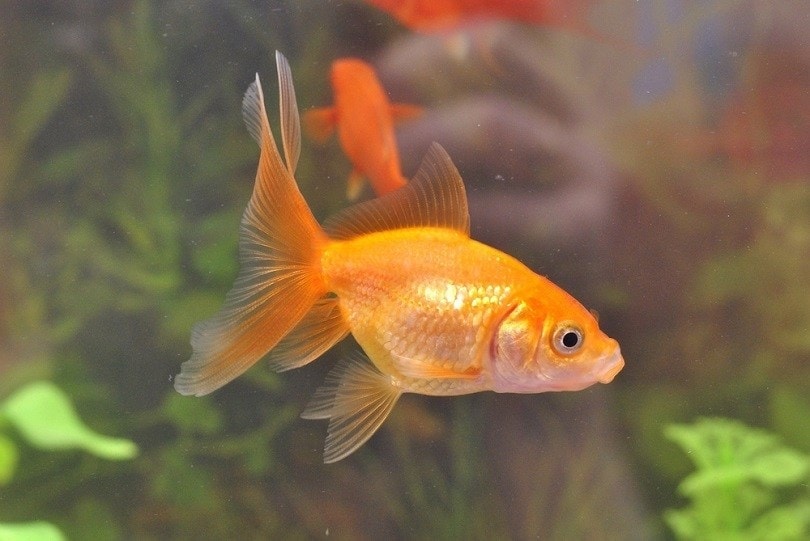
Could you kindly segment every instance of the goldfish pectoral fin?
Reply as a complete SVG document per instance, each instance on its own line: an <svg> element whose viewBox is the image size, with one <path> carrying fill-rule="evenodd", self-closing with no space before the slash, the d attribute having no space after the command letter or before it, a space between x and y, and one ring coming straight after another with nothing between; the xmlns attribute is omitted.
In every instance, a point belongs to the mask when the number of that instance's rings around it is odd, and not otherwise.
<svg viewBox="0 0 810 541"><path fill-rule="evenodd" d="M352 453L370 438L378 429L390 413L401 394L401 390L393 386L390 378L383 374L365 358L359 355L339 361L329 374L324 384L315 394L307 407L300 417L307 419L330 419L324 450L324 463L330 463L338 461Z"/></svg>
<svg viewBox="0 0 810 541"><path fill-rule="evenodd" d="M353 201L357 200L359 197L365 184L365 176L353 169L348 178L346 196L348 200Z"/></svg>
<svg viewBox="0 0 810 541"><path fill-rule="evenodd" d="M303 366L316 359L347 335L349 331L348 325L340 311L337 297L324 297L317 302L304 317L270 352L268 358L271 369L280 372Z"/></svg>
<svg viewBox="0 0 810 541"><path fill-rule="evenodd" d="M480 368L469 368L463 371L459 371L443 367L439 362L420 361L398 357L394 354L393 359L397 370L405 377L419 379L474 379L478 377L481 372Z"/></svg>
<svg viewBox="0 0 810 541"><path fill-rule="evenodd" d="M399 189L377 198L357 204L337 214L325 222L325 229L330 237L344 240L368 233L411 227L437 227L453 229L469 236L469 216L466 195L462 179L450 158L439 144L433 143L427 153L419 170L412 180Z"/></svg>
<svg viewBox="0 0 810 541"><path fill-rule="evenodd" d="M322 144L334 133L337 122L337 111L335 107L326 107L322 108L316 108L306 111L303 118L304 126L308 136L317 142Z"/></svg>
<svg viewBox="0 0 810 541"><path fill-rule="evenodd" d="M414 119L420 117L424 112L424 108L420 106L410 104L398 103L391 103L390 108L391 116L395 122L400 122Z"/></svg>
<svg viewBox="0 0 810 541"><path fill-rule="evenodd" d="M287 168L291 175L295 173L300 153L301 140L300 129L300 120L290 67L288 62L282 53L276 50L276 60L278 73L280 118L282 142Z"/></svg>

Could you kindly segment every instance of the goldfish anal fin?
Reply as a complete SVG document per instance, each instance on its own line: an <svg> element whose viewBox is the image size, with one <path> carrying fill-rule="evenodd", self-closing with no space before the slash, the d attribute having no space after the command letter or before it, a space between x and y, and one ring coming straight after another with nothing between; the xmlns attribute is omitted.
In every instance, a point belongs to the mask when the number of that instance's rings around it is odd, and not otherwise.
<svg viewBox="0 0 810 541"><path fill-rule="evenodd" d="M242 108L245 122L253 138L260 143L261 151L253 193L242 218L239 240L239 274L220 311L211 318L196 325L192 332L191 342L193 350L191 358L182 364L180 373L175 380L175 389L182 394L200 396L213 391L240 375L274 347L310 310L313 304L326 293L319 262L324 236L298 189L291 173L283 164L269 126L258 76L245 95Z"/></svg>
<svg viewBox="0 0 810 541"><path fill-rule="evenodd" d="M306 111L303 118L304 126L308 136L319 143L323 143L334 133L337 122L337 112L335 107L325 107L323 108L317 108Z"/></svg>
<svg viewBox="0 0 810 541"><path fill-rule="evenodd" d="M348 325L340 311L337 297L330 296L320 299L303 318L271 351L268 358L271 369L279 372L301 367L316 359L347 335L349 331Z"/></svg>
<svg viewBox="0 0 810 541"><path fill-rule="evenodd" d="M390 110L392 118L396 122L411 120L419 117L425 112L423 107L411 104L397 103L390 104Z"/></svg>
<svg viewBox="0 0 810 541"><path fill-rule="evenodd" d="M433 143L425 156L419 170L412 180L401 188L378 198L355 205L337 214L326 222L325 229L330 237L337 239L348 239L372 232L415 227L431 227L450 228L469 236L469 216L466 195L462 179L447 153L439 144Z"/></svg>
<svg viewBox="0 0 810 541"><path fill-rule="evenodd" d="M287 167L290 174L294 174L299 159L301 143L300 122L295 92L289 63L280 52L276 50L276 57L280 95L279 101L282 142Z"/></svg>
<svg viewBox="0 0 810 541"><path fill-rule="evenodd" d="M301 415L304 419L329 419L329 423L324 452L324 463L330 463L338 461L352 453L370 438L378 429L390 413L401 394L401 390L392 385L391 379L378 371L368 360L358 355L339 361L329 374L323 386L316 392L308 406Z"/></svg>

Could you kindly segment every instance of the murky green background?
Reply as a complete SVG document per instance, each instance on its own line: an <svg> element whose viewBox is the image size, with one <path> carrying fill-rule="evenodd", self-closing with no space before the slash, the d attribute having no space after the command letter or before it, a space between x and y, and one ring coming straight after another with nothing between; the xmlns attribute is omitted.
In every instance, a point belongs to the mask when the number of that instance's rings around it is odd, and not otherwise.
<svg viewBox="0 0 810 541"><path fill-rule="evenodd" d="M803 2L624 0L594 2L589 18L595 33L490 20L437 35L416 34L363 2L271 1L72 1L3 2L0 20L0 402L36 380L49 380L65 392L86 424L99 433L134 440L140 453L131 460L111 461L80 450L38 449L0 413L0 457L16 455L13 469L0 470L0 525L45 520L73 539L656 539L676 536L664 512L692 502L676 487L695 467L686 452L664 434L671 423L691 424L701 417L724 417L761 429L810 463L810 71L810 13ZM424 105L427 114L397 128L404 172L411 176L432 140L445 146L468 185L473 236L517 256L599 312L603 328L620 342L627 365L612 384L574 393L527 395L480 394L454 398L404 397L380 432L351 457L331 466L320 463L325 425L297 417L335 359L357 347L349 339L309 367L278 375L261 366L204 399L180 397L170 382L190 353L190 327L218 309L236 274L237 225L251 190L259 151L241 124L241 96L258 71L263 78L269 112L276 112L274 50L289 57L302 110L331 103L328 68L335 57L358 56L373 63L393 100ZM745 488L725 469L745 447L737 443L722 448L720 493L756 504L760 514L785 509L773 522L798 524L794 539L810 537L807 464L787 483L772 480L788 463L774 459ZM305 140L297 177L303 193L320 219L344 207L349 164L335 141L322 147ZM753 526L743 515L723 519L740 533ZM775 539L748 533L730 539ZM702 492L704 506L718 498Z"/></svg>

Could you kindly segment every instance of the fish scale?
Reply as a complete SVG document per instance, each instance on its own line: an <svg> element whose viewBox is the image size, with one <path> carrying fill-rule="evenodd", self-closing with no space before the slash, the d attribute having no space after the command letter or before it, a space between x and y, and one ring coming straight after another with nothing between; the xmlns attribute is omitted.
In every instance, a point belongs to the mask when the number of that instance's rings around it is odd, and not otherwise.
<svg viewBox="0 0 810 541"><path fill-rule="evenodd" d="M482 244L474 242L454 231L442 229L412 228L372 234L352 240L334 242L325 252L321 262L328 288L336 293L352 333L380 370L396 377L405 389L428 394L458 394L460 389L485 388L486 377L473 381L465 378L439 384L408 377L407 363L426 365L450 372L481 371L495 322L507 310L514 291L530 272L520 263Z"/></svg>

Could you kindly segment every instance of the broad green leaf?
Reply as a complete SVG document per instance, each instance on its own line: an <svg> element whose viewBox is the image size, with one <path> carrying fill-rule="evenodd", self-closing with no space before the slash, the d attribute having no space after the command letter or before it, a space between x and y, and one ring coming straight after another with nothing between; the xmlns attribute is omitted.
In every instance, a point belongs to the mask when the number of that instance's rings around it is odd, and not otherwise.
<svg viewBox="0 0 810 541"><path fill-rule="evenodd" d="M137 446L129 440L103 436L93 431L82 422L76 413L67 395L49 381L31 383L8 398L0 409L0 413L9 420L29 443L44 450L54 450L80 448L103 458L114 460L131 459L137 454Z"/></svg>
<svg viewBox="0 0 810 541"><path fill-rule="evenodd" d="M0 541L63 541L67 539L60 530L52 524L42 521L22 523L0 523Z"/></svg>
<svg viewBox="0 0 810 541"><path fill-rule="evenodd" d="M8 483L12 478L16 468L19 456L19 452L14 442L2 435L0 435L0 486Z"/></svg>

